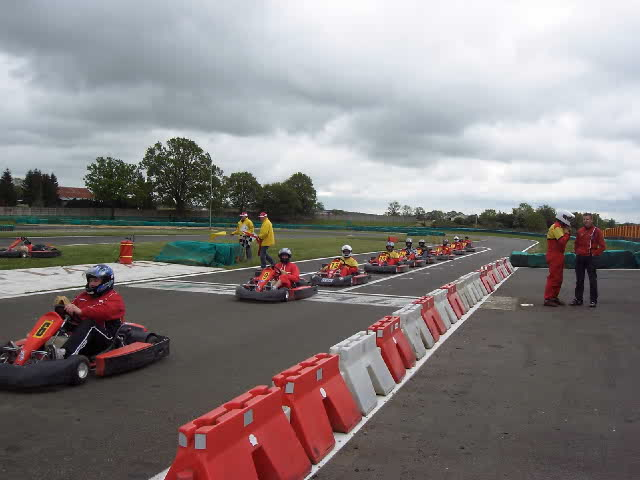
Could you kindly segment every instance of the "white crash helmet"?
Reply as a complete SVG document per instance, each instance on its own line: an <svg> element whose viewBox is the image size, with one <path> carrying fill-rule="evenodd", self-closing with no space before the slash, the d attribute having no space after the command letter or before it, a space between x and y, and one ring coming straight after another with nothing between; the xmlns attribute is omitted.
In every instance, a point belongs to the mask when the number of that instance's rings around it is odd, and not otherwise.
<svg viewBox="0 0 640 480"><path fill-rule="evenodd" d="M405 240L405 244L407 244L411 245L413 242L414 241L410 238L408 238Z"/></svg>
<svg viewBox="0 0 640 480"><path fill-rule="evenodd" d="M459 236L454 236L454 242L459 242L460 239Z"/></svg>
<svg viewBox="0 0 640 480"><path fill-rule="evenodd" d="M420 239L418 243L420 245L418 246L423 246L425 245L425 241L424 239Z"/></svg>
<svg viewBox="0 0 640 480"><path fill-rule="evenodd" d="M278 253L278 257L281 257L284 253L284 255L288 255L290 260L292 257L292 253L290 249L285 247L283 248L281 248Z"/></svg>
<svg viewBox="0 0 640 480"><path fill-rule="evenodd" d="M387 249L389 247L391 247L393 249L395 247L395 243L391 241L388 241L386 244Z"/></svg>
<svg viewBox="0 0 640 480"><path fill-rule="evenodd" d="M344 257L350 257L352 251L352 247L350 245L346 244L342 246L341 250L343 254Z"/></svg>
<svg viewBox="0 0 640 480"><path fill-rule="evenodd" d="M564 210L560 209L556 211L556 217L559 221L567 226L571 226L571 221L575 218L573 214L567 210Z"/></svg>

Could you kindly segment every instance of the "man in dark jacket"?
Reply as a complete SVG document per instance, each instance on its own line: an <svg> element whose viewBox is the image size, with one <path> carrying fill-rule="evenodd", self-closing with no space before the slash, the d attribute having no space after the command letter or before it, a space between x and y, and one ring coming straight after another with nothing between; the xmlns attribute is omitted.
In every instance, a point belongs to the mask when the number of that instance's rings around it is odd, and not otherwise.
<svg viewBox="0 0 640 480"><path fill-rule="evenodd" d="M595 308L598 300L597 277L595 261L597 257L607 248L604 239L602 231L593 225L593 219L591 213L584 213L583 218L584 226L577 231L575 243L575 247L576 261L575 266L576 276L575 299L569 304L575 306L582 305L583 301L585 272L586 271L589 277L590 289L590 307Z"/></svg>

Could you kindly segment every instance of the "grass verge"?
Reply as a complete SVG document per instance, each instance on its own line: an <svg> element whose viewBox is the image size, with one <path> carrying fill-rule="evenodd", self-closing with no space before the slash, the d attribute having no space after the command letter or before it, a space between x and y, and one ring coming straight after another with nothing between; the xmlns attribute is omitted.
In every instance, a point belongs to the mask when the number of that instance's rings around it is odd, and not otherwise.
<svg viewBox="0 0 640 480"><path fill-rule="evenodd" d="M287 247L293 251L293 261L340 255L341 246L347 244L351 245L355 253L384 250L387 236L353 237L346 234L330 237L294 238L278 241L276 245L269 248L268 253L275 259L280 248ZM0 258L0 270L4 270L85 264L109 263L117 260L119 252L119 244L115 243L107 245L85 245L61 247L62 253L60 257L42 259L30 258ZM134 260L153 260L167 242L135 242ZM232 269L242 267L259 265L259 259L257 255L257 246L253 245L253 259L226 268ZM214 243L229 243L229 237L216 239ZM437 237L424 239L435 242Z"/></svg>

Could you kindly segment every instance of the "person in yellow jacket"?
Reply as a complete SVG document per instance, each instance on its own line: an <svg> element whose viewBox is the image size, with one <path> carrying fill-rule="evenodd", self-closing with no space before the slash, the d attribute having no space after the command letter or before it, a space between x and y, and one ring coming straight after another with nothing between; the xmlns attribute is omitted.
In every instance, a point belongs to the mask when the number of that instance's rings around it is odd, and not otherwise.
<svg viewBox="0 0 640 480"><path fill-rule="evenodd" d="M350 268L349 269L349 275L353 275L358 273L358 262L351 256L352 252L352 247L349 245L344 245L341 250L343 255L340 257L338 257L338 261ZM332 263L322 268L323 272L329 269L329 265L333 265L333 261Z"/></svg>
<svg viewBox="0 0 640 480"><path fill-rule="evenodd" d="M237 224L237 228L230 235L240 235L239 242L241 246L242 246L246 253L246 259L248 260L252 258L251 243L253 238L250 234L254 234L254 225L252 221L248 218L248 214L245 212L240 213L240 219Z"/></svg>
<svg viewBox="0 0 640 480"><path fill-rule="evenodd" d="M260 242L259 251L260 260L262 269L266 268L267 264L271 265L275 264L274 260L268 255L267 251L269 247L275 245L275 238L273 228L271 223L267 216L267 212L260 212L259 217L262 223L258 237Z"/></svg>

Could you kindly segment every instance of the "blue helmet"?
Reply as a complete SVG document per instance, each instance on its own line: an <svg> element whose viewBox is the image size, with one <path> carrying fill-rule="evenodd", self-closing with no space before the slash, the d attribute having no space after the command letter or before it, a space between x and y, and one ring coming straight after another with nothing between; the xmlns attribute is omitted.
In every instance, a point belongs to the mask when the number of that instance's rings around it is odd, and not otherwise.
<svg viewBox="0 0 640 480"><path fill-rule="evenodd" d="M114 272L110 266L103 264L98 264L88 269L85 273L87 279L87 283L85 289L88 294L95 296L100 296L112 289L114 285ZM94 288L90 288L89 281L92 278L97 278L101 279L101 284Z"/></svg>

